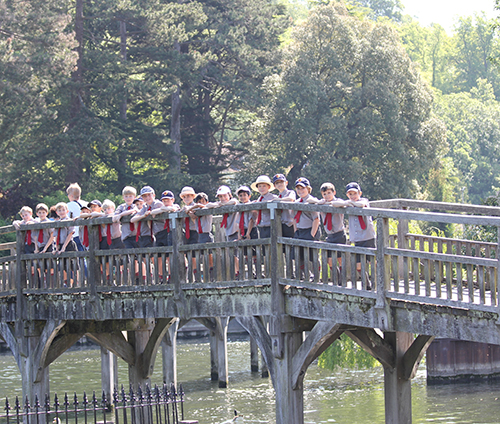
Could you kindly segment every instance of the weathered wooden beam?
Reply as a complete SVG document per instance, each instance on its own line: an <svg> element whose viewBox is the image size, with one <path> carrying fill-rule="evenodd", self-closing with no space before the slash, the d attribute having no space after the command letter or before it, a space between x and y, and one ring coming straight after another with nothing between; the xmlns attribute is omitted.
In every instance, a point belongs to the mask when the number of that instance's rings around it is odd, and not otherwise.
<svg viewBox="0 0 500 424"><path fill-rule="evenodd" d="M177 334L180 322L177 318L168 328L167 332L162 340L162 344L163 374L163 382L169 385L172 384L177 388Z"/></svg>
<svg viewBox="0 0 500 424"><path fill-rule="evenodd" d="M115 333L86 333L87 336L101 346L112 352L119 357L125 361L128 365L134 365L136 359L135 352L132 346L131 346L120 331Z"/></svg>
<svg viewBox="0 0 500 424"><path fill-rule="evenodd" d="M204 326L210 331L215 332L216 328L216 324L214 320L212 318L208 318L200 317L201 318L196 318L196 322L197 321Z"/></svg>
<svg viewBox="0 0 500 424"><path fill-rule="evenodd" d="M53 362L62 354L77 342L85 333L75 334L71 334L59 335L55 338L51 344L48 352L45 358L45 363L44 361L43 367L47 367Z"/></svg>
<svg viewBox="0 0 500 424"><path fill-rule="evenodd" d="M417 373L418 367L427 349L435 338L434 336L418 335L411 345L405 353L403 359L403 364L402 371L403 373L402 378L408 380L413 379Z"/></svg>
<svg viewBox="0 0 500 424"><path fill-rule="evenodd" d="M36 376L34 383L41 381L41 376L44 368L46 368L45 364L52 342L55 338L61 328L65 325L66 321L56 320L48 320L46 323L41 335L39 337L36 349L34 350L33 359L34 364L38 364L39 367Z"/></svg>
<svg viewBox="0 0 500 424"><path fill-rule="evenodd" d="M272 340L267 330L262 322L258 317L250 316L235 317L240 324L254 339L257 344L268 367L272 379L275 379L275 368L274 357L272 347Z"/></svg>
<svg viewBox="0 0 500 424"><path fill-rule="evenodd" d="M392 368L395 367L395 355L394 348L383 338L372 329L364 328L357 328L359 329L345 331L346 336L347 335L358 344L367 352L380 362L383 366Z"/></svg>
<svg viewBox="0 0 500 424"><path fill-rule="evenodd" d="M150 378L153 372L154 368L154 364L158 350L163 338L167 332L169 327L179 319L177 318L161 318L157 320L156 319L156 323L145 348L143 352L140 356L140 360L142 361L143 375L144 379Z"/></svg>
<svg viewBox="0 0 500 424"><path fill-rule="evenodd" d="M0 321L0 333L3 339L9 348L15 359L20 370L21 370L21 354L18 341L14 335L14 326L9 324L4 321Z"/></svg>
<svg viewBox="0 0 500 424"><path fill-rule="evenodd" d="M309 365L322 353L327 349L329 345L337 339L344 331L343 326L330 321L318 321L293 357L292 368L292 384L293 390L303 386L303 379Z"/></svg>
<svg viewBox="0 0 500 424"><path fill-rule="evenodd" d="M411 424L412 420L411 395L411 381L403 377L403 373L404 356L413 342L413 335L409 333L397 332L385 332L384 339L393 349L395 358L395 362L393 366L388 366L384 365L384 387L385 415L387 424Z"/></svg>

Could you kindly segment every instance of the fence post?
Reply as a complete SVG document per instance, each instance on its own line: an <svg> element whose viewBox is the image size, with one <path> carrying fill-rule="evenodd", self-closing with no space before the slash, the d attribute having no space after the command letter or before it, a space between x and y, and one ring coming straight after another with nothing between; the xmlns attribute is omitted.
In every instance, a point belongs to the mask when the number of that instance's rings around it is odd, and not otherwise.
<svg viewBox="0 0 500 424"><path fill-rule="evenodd" d="M496 251L497 261L495 284L496 287L492 289L492 293L496 293L496 303L497 309L499 316L498 315L497 325L500 325L500 226L498 226L497 229L497 247Z"/></svg>
<svg viewBox="0 0 500 424"><path fill-rule="evenodd" d="M90 288L90 292L91 296L97 296L97 291L98 281L100 278L100 266L98 258L96 256L95 252L99 247L99 237L100 225L92 225L91 220L87 220L86 224L88 225L89 240L88 259L87 269L88 277L88 283Z"/></svg>
<svg viewBox="0 0 500 424"><path fill-rule="evenodd" d="M397 236L398 249L407 249L408 245L406 238L406 234L408 234L409 230L409 225L407 219L401 219L401 217L398 221ZM405 274L404 265L404 259L401 257L399 257L398 260L399 279L403 279ZM407 210L407 207L402 207L402 210Z"/></svg>
<svg viewBox="0 0 500 424"><path fill-rule="evenodd" d="M26 273L26 267L24 263L21 259L21 257L24 253L24 243L25 231L17 231L16 236L16 250L17 254L16 259L16 274L15 278L16 282L16 297L17 303L16 307L17 317L17 323L20 324L25 317L25 313L23 291L26 287L27 276ZM22 331L22 324L21 326L21 333Z"/></svg>
<svg viewBox="0 0 500 424"><path fill-rule="evenodd" d="M379 310L379 328L386 331L391 331L393 327L389 303L386 297L386 293L390 288L391 285L389 271L390 273L390 259L385 252L389 242L389 219L381 217L377 219L377 254L376 252L377 265L376 269L377 275L376 293L377 295L375 308Z"/></svg>

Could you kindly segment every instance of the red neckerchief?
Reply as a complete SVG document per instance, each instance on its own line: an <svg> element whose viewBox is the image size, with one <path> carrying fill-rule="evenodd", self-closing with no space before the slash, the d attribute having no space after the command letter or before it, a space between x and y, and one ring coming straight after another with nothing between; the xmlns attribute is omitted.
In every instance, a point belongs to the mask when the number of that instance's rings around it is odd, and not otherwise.
<svg viewBox="0 0 500 424"><path fill-rule="evenodd" d="M262 210L259 210L258 213L258 217L256 223L256 225L259 225L262 219ZM264 196L261 195L259 199L258 198L258 202L262 202L262 201L264 197Z"/></svg>
<svg viewBox="0 0 500 424"><path fill-rule="evenodd" d="M294 218L297 224L300 220L300 216L301 218L302 211L298 211L295 216ZM303 201L302 197L300 200L301 204Z"/></svg>
<svg viewBox="0 0 500 424"><path fill-rule="evenodd" d="M325 217L324 224L329 232L330 231L331 231L333 227L332 222L332 213L327 213Z"/></svg>
<svg viewBox="0 0 500 424"><path fill-rule="evenodd" d="M364 220L363 216L358 216L358 220L362 230L365 230L367 227L365 220Z"/></svg>
<svg viewBox="0 0 500 424"><path fill-rule="evenodd" d="M135 229L135 227L134 223L129 223L129 228L132 233ZM127 211L132 209L132 206L128 206L126 210L127 210Z"/></svg>
<svg viewBox="0 0 500 424"><path fill-rule="evenodd" d="M220 227L223 228L221 227L227 228L228 213L225 213L223 216L222 223L221 221Z"/></svg>
<svg viewBox="0 0 500 424"><path fill-rule="evenodd" d="M89 239L88 226L84 226L83 233L83 238L82 245L86 247L89 247Z"/></svg>
<svg viewBox="0 0 500 424"><path fill-rule="evenodd" d="M245 235L244 220L244 211L240 212L239 228L242 237L243 236Z"/></svg>

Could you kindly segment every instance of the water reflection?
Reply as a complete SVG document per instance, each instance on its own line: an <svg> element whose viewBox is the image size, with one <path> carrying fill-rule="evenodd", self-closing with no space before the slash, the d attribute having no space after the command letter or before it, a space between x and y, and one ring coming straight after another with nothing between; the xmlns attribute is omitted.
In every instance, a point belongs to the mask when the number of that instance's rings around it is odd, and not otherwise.
<svg viewBox="0 0 500 424"><path fill-rule="evenodd" d="M210 357L208 341L180 342L178 348L178 379L183 385L187 396L186 413L188 418L198 419L201 424L219 424L231 418L235 409L245 415L245 423L274 423L274 393L270 379L263 379L257 374L250 373L249 342L240 340L234 340L228 344L229 366L229 389L219 389L217 383L210 380ZM304 400L305 422L314 424L327 423L355 424L360 423L384 424L384 396L382 367L362 371L340 370L333 373L319 368L313 364L306 375ZM413 406L413 423L491 424L500 422L500 383L463 384L444 386L426 386L425 371L421 369L412 384ZM50 368L50 390L59 394L77 392L80 396L85 389L89 395L93 390L100 394L100 351L96 349L82 349L65 352ZM0 399L21 395L21 384L19 372L12 356L3 354L0 358ZM128 385L128 370L124 362L119 359L119 382ZM152 382L162 382L161 355L158 355Z"/></svg>

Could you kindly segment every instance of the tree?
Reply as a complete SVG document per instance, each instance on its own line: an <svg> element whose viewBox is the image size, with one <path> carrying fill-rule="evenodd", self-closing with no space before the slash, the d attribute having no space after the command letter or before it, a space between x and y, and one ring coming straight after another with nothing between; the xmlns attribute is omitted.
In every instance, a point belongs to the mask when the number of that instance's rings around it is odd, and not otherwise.
<svg viewBox="0 0 500 424"><path fill-rule="evenodd" d="M444 129L441 123L431 115L432 96L429 89L419 76L398 40L397 34L388 25L352 18L341 4L318 7L313 10L308 20L293 33L292 41L284 53L283 72L266 79L266 93L269 106L263 109L260 124L262 128L260 140L255 140L252 162L255 171L276 172L289 169L289 181L303 174L310 177L317 186L327 179L341 185L353 180L359 181L367 194L373 198L407 196L411 195L414 183L432 167L437 157L436 153L444 143Z"/></svg>
<svg viewBox="0 0 500 424"><path fill-rule="evenodd" d="M77 2L58 5L57 13L51 0L32 12L30 2L8 2L4 30L22 25L31 30L30 23L39 22L24 11L43 14L42 24L32 29L43 43L23 44L23 50L11 62L17 69L1 68L11 86L31 84L29 93L25 88L11 90L13 101L0 105L0 115L3 120L6 149L21 140L27 147L8 151L3 161L2 188L9 191L1 201L2 213L9 216L27 199L34 203L44 195L64 188L68 182L79 181L85 191L120 191L124 185L151 184L159 190L167 188L177 190L187 183L196 184L198 189L212 190L222 173L245 148L245 138L255 109L259 104L258 87L277 63L280 38L288 23L284 7L268 0L152 1L134 0L127 2ZM13 38L5 33L3 61L8 62ZM23 68L19 58L21 54L40 67ZM26 112L32 114L31 122L26 122ZM13 201L5 210L7 196ZM11 18L17 8L23 12ZM50 27L57 24L57 32Z"/></svg>
<svg viewBox="0 0 500 424"><path fill-rule="evenodd" d="M456 91L469 91L475 87L476 83L479 78L485 79L492 85L497 99L500 95L500 80L497 69L491 64L491 59L498 56L500 52L500 42L497 34L497 30L494 24L494 20L488 20L483 14L479 15L460 18L455 30L455 34L454 38L456 46L456 53L454 56L454 64L457 71L455 87L456 85Z"/></svg>
<svg viewBox="0 0 500 424"><path fill-rule="evenodd" d="M455 199L461 199L461 190L465 188L464 199L479 204L489 196L493 195L500 185L500 164L500 104L495 98L492 85L485 80L479 79L476 86L468 93L460 93L438 96L435 107L437 113L446 125L449 148L446 157L452 159L454 172L458 173L458 179L454 188L455 194ZM434 198L430 200L440 200Z"/></svg>
<svg viewBox="0 0 500 424"><path fill-rule="evenodd" d="M406 16L402 24L395 27L401 35L402 42L405 47L408 54L412 61L417 64L422 75L432 86L444 92L448 93L452 91L454 87L456 76L456 71L453 65L455 54L455 45L451 37L447 35L443 27L438 24L432 24L428 27L423 27L416 21Z"/></svg>
<svg viewBox="0 0 500 424"><path fill-rule="evenodd" d="M54 96L62 84L69 80L71 71L76 62L76 56L73 51L77 44L68 28L71 22L69 2L46 0L42 1L34 0L26 1L21 0L14 2L0 1L0 148L2 152L0 163L2 171L0 175L0 191L1 211L7 210L12 213L30 197L31 193L41 190L55 178L58 170L52 167L48 157L56 154L50 139L57 116L54 106L58 101Z"/></svg>
<svg viewBox="0 0 500 424"><path fill-rule="evenodd" d="M372 12L368 15L373 19L377 19L380 17L386 17L397 22L400 22L402 18L402 12L404 8L403 4L398 0L359 0L352 2L363 7L369 8Z"/></svg>

